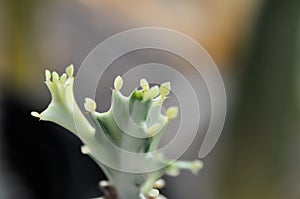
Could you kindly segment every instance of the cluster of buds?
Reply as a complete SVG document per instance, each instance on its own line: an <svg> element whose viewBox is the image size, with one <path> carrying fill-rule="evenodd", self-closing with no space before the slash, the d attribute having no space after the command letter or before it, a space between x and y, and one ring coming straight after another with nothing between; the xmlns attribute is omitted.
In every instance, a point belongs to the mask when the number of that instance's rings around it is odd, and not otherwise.
<svg viewBox="0 0 300 199"><path fill-rule="evenodd" d="M140 79L140 87L134 90L129 97L123 96L120 91L123 85L123 81L120 76L116 77L112 94L112 101L110 109L106 112L100 113L96 111L97 106L95 100L88 98L85 99L84 107L93 122L93 125L88 121L76 102L73 92L74 74L74 68L72 65L66 68L66 72L60 76L55 72L45 71L46 80L45 83L50 91L52 99L50 103L46 109L40 113L32 112L31 114L41 120L54 122L69 130L81 139L83 143L81 150L83 154L90 155L105 173L109 181L100 181L100 187L106 195L101 198L110 199L161 199L165 198L159 191L165 184L161 177L165 174L176 176L180 173L180 169L187 169L196 174L202 167L202 162L198 160L190 162L169 160L161 154L153 155L159 145L162 134L169 122L178 116L178 107L172 107L168 108L164 116L161 112L163 103L169 94L171 86L169 82L150 87L149 83L144 79ZM113 146L132 153L141 153L145 154L145 158L144 162L136 162L132 163L114 150ZM145 168L149 165L158 165L160 169L149 172L130 172L122 171L122 166L138 168ZM110 162L114 162L121 170L111 167L100 160L99 157L104 157Z"/></svg>

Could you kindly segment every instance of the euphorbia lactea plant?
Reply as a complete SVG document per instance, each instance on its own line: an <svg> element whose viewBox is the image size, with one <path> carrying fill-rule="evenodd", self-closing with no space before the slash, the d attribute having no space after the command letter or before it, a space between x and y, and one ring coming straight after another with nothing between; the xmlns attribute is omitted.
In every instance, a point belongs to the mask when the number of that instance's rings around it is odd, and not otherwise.
<svg viewBox="0 0 300 199"><path fill-rule="evenodd" d="M74 68L72 65L66 68L66 72L60 76L55 72L45 71L46 80L45 82L53 98L47 108L41 113L34 112L30 113L41 120L54 122L64 127L80 138L84 144L81 149L82 153L86 154L93 158L105 173L109 181L101 181L100 185L107 195L101 198L112 199L131 199L166 198L159 193L158 189L163 187L164 182L161 178L165 173L174 176L178 175L181 169L188 169L196 174L202 166L202 162L196 160L192 162L167 160L162 154L153 155L153 153L158 147L161 136L168 123L177 116L178 111L177 107L170 107L166 112L166 116L161 113L162 104L170 92L170 82L164 83L159 86L150 87L148 83L144 78L140 80L140 89L135 89L129 97L123 96L120 91L123 85L123 81L120 76L116 77L112 94L112 101L110 109L107 112L101 113L96 112L96 104L94 100L89 98L85 99L84 107L93 122L93 125L87 120L77 104L73 94L74 72ZM103 156L121 167L126 164L135 168L145 168L149 165L158 165L159 169L149 172L132 172L120 171L116 168L112 168L100 161L97 157ZM144 162L128 162L129 160L116 153L112 146L116 146L124 150L134 153L144 153L145 157Z"/></svg>

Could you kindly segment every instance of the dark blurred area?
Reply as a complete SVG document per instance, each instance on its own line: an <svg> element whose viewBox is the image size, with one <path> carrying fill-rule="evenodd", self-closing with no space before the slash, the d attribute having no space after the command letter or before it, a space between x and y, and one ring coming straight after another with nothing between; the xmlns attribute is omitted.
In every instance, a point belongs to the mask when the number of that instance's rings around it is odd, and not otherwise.
<svg viewBox="0 0 300 199"><path fill-rule="evenodd" d="M32 110L43 110L51 98L43 82L43 74L45 69L61 71L72 62L77 69L85 57L96 45L113 34L132 28L150 26L170 28L187 34L203 45L215 61L224 77L228 98L228 106L227 119L223 134L213 151L204 160L205 167L197 177L184 171L178 178L166 177L167 186L163 191L168 198L239 199L298 199L300 195L300 112L300 0L294 0L252 0L210 0L123 1L119 0L108 1L86 0L67 1L23 0L0 0L0 199L86 199L101 196L97 183L106 177L89 157L80 154L81 141L65 130L52 123L40 122L29 115ZM182 158L189 159L196 158L202 140L198 138ZM109 84L103 96L109 104L110 95ZM182 66L183 71L193 77L191 70ZM135 59L127 63L136 63Z"/></svg>
<svg viewBox="0 0 300 199"><path fill-rule="evenodd" d="M15 193L13 183L10 188L13 194L11 198L88 198L101 194L98 186L98 182L103 175L96 164L89 158L81 154L80 150L81 142L64 129L53 124L48 123L38 122L33 118L28 116L32 108L18 97L10 93L5 93L2 103L2 113L4 117L2 118L3 126L1 130L5 133L2 136L2 141L5 148L7 165L12 172L20 179L24 186L28 191L27 196L20 193Z"/></svg>

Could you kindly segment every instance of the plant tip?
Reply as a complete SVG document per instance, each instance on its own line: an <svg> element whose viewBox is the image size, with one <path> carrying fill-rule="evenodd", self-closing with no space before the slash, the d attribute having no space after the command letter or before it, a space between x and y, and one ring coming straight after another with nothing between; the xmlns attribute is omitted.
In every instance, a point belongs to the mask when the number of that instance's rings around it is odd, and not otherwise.
<svg viewBox="0 0 300 199"><path fill-rule="evenodd" d="M171 107L167 109L166 115L169 120L175 119L177 117L178 113L178 108L176 107Z"/></svg>
<svg viewBox="0 0 300 199"><path fill-rule="evenodd" d="M69 77L73 77L74 71L74 66L71 64L70 66L66 68L66 73L68 76Z"/></svg>
<svg viewBox="0 0 300 199"><path fill-rule="evenodd" d="M40 114L38 112L32 111L31 114L34 118L35 117L40 118Z"/></svg>
<svg viewBox="0 0 300 199"><path fill-rule="evenodd" d="M84 144L81 148L82 155L83 154L90 154L91 153L89 148L85 145Z"/></svg>
<svg viewBox="0 0 300 199"><path fill-rule="evenodd" d="M85 101L84 106L85 110L89 112L93 112L95 111L97 106L95 101L93 99L89 98L85 98Z"/></svg>
<svg viewBox="0 0 300 199"><path fill-rule="evenodd" d="M166 82L166 83L161 84L160 89L160 93L162 96L166 96L169 95L171 87L170 82Z"/></svg>
<svg viewBox="0 0 300 199"><path fill-rule="evenodd" d="M51 72L49 70L45 70L45 73L46 81L50 81L51 77Z"/></svg>
<svg viewBox="0 0 300 199"><path fill-rule="evenodd" d="M156 86L150 88L150 90L146 93L145 93L144 97L143 95L144 100L152 99L158 96L159 94L159 88L156 84Z"/></svg>
<svg viewBox="0 0 300 199"><path fill-rule="evenodd" d="M155 198L159 196L159 190L155 189L151 189L148 194L150 197Z"/></svg>
<svg viewBox="0 0 300 199"><path fill-rule="evenodd" d="M149 89L149 85L146 79L142 78L140 81L140 85L144 91L148 91Z"/></svg>
<svg viewBox="0 0 300 199"><path fill-rule="evenodd" d="M123 78L122 80L121 76L117 76L115 79L114 83L114 87L116 91L119 91L123 86Z"/></svg>

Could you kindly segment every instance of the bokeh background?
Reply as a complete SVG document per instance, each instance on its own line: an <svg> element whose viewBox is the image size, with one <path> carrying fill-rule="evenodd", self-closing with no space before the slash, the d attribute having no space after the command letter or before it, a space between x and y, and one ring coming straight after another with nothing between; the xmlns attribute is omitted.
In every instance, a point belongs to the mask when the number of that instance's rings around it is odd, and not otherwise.
<svg viewBox="0 0 300 199"><path fill-rule="evenodd" d="M81 142L65 130L53 124L37 121L29 115L31 110L41 110L49 103L50 96L42 82L45 68L61 72L71 63L78 67L89 52L100 42L112 35L131 28L153 26L175 29L190 36L203 45L215 61L224 77L228 98L228 110L226 123L223 134L213 151L204 160L205 167L196 178L187 171L177 178L166 177L167 187L162 191L171 199L189 198L196 199L300 199L300 26L300 0L294 0L169 0L154 0L150 1L130 0L126 1L118 0L59 0L48 1L44 0L0 0L0 199L85 199L102 195L96 183L105 177L92 160L80 154ZM185 159L196 159L201 141L199 137L184 155ZM109 106L110 90L103 91L104 109ZM139 62L138 54L127 58L129 64ZM193 73L183 64L181 69L192 77ZM153 52L149 52L153 57L158 56ZM108 82L104 87L110 88ZM146 53L140 54L146 57Z"/></svg>

